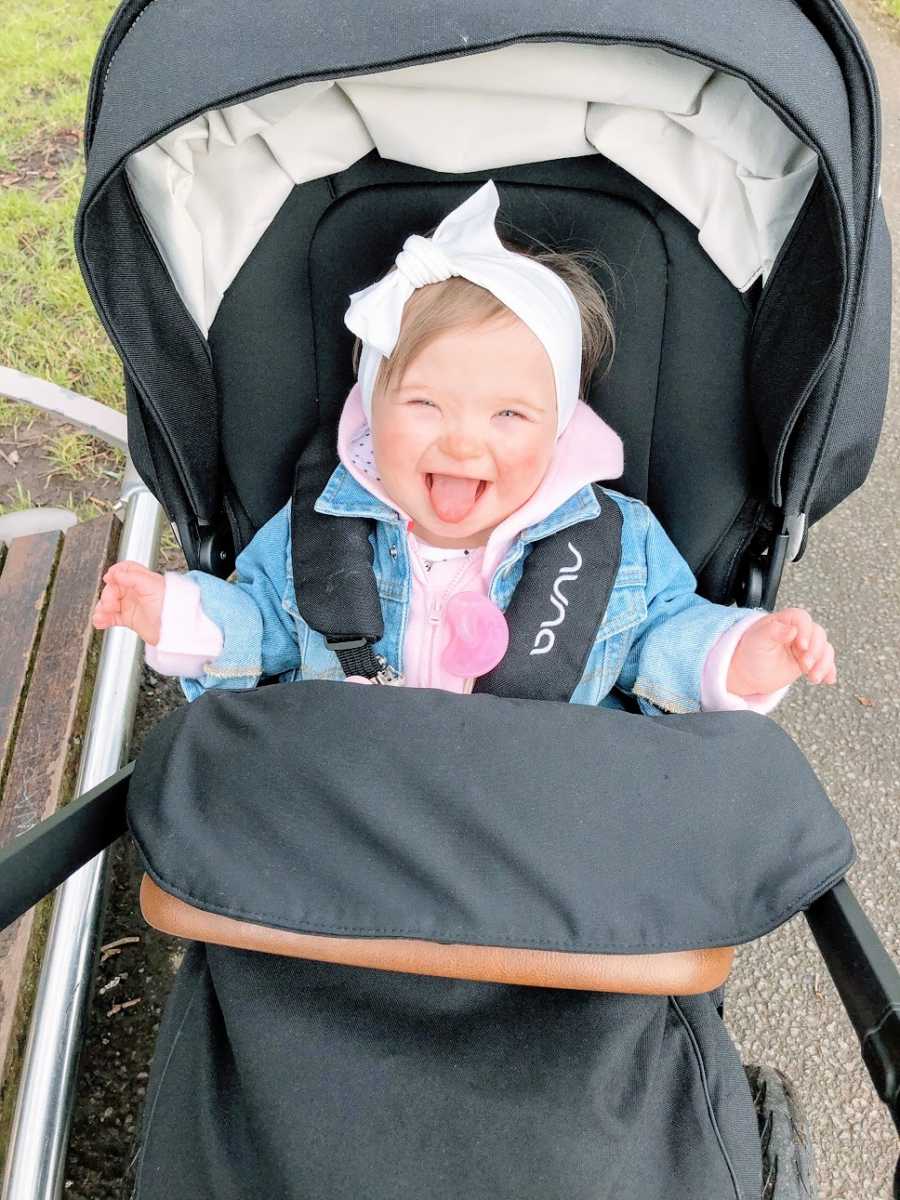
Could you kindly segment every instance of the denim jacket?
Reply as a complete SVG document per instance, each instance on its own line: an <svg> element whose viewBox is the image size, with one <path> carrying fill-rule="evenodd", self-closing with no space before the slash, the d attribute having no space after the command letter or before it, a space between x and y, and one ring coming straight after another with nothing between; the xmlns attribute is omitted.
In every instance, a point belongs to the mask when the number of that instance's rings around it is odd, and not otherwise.
<svg viewBox="0 0 900 1200"><path fill-rule="evenodd" d="M607 608L571 702L623 708L622 693L632 696L643 713L690 712L700 709L701 676L708 653L721 634L756 610L715 604L695 594L696 578L655 517L644 503L604 488L605 502L618 504L623 516L621 560ZM292 576L289 502L264 525L236 560L237 582L226 582L196 570L187 574L200 588L203 611L224 631L224 648L200 678L180 680L187 699L192 700L209 688L252 688L262 676L290 679L344 680L337 654L328 649L323 636L309 627L298 611ZM402 674L403 648L411 585L411 569L405 521L396 511L365 489L341 463L314 505L319 513L373 519L374 568L384 619L384 636L372 649ZM534 542L596 516L601 508L592 486L586 484L540 521L521 530L492 574L489 597L505 611Z"/></svg>

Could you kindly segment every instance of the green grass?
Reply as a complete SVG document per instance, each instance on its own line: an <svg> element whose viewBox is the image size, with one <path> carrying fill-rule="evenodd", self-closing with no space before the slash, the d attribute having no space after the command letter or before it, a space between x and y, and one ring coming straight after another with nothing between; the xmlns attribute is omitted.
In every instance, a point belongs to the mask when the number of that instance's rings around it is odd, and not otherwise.
<svg viewBox="0 0 900 1200"><path fill-rule="evenodd" d="M4 504L0 503L0 515L12 512L20 511L36 507L29 489L24 488L20 481L16 480L16 491L15 495L10 503Z"/></svg>
<svg viewBox="0 0 900 1200"><path fill-rule="evenodd" d="M17 420L28 420L28 414L37 411L30 407L17 402L14 402L0 396L0 428L11 424ZM2 286L2 279L0 279L0 286Z"/></svg>
<svg viewBox="0 0 900 1200"><path fill-rule="evenodd" d="M116 6L113 0L4 0L0 57L0 347L0 363L49 379L123 410L120 364L93 310L76 263L73 245L73 221L84 173L80 138L91 66L105 28ZM8 417L9 404L4 402L0 418Z"/></svg>
<svg viewBox="0 0 900 1200"><path fill-rule="evenodd" d="M93 440L86 435L78 432L59 432L49 442L44 450L52 473L62 473L77 481L97 478L106 470L111 469L96 452ZM109 461L115 463L118 469L114 474L118 479L124 466L124 454L110 448L108 455Z"/></svg>
<svg viewBox="0 0 900 1200"><path fill-rule="evenodd" d="M5 504L0 502L0 516L10 513L40 507L32 496L30 490L25 488L17 480L16 493L11 502ZM74 511L79 521L86 521L105 513L109 508L102 508L96 503L89 499L76 501L70 492L68 502L61 506ZM177 544L172 537L172 544L177 548ZM165 540L165 534L169 530L164 530L163 540Z"/></svg>

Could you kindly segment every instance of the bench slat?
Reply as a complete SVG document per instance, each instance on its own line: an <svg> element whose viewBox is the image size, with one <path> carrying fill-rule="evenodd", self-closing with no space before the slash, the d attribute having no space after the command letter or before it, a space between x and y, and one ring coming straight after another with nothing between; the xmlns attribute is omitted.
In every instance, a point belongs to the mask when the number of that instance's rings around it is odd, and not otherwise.
<svg viewBox="0 0 900 1200"><path fill-rule="evenodd" d="M120 524L111 514L69 528L65 535L48 602L0 802L0 845L52 814L72 794L100 641L89 620L107 567L113 562ZM0 934L0 1061L4 1101L17 1082L20 1055L42 943L47 905L38 905ZM10 544L10 558L19 544L35 538L20 538ZM0 582L0 586L10 570L8 561ZM1 674L9 673L5 662Z"/></svg>
<svg viewBox="0 0 900 1200"><path fill-rule="evenodd" d="M0 579L0 639L3 645L0 660L0 786L8 766L12 748L12 735L17 716L25 696L25 685L35 648L52 577L62 541L61 533L53 531L15 539L9 546Z"/></svg>

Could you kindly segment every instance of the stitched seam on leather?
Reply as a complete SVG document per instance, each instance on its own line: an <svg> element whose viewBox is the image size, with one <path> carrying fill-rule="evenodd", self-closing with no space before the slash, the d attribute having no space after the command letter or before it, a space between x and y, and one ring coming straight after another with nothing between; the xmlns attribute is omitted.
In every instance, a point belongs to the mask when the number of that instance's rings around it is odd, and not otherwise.
<svg viewBox="0 0 900 1200"><path fill-rule="evenodd" d="M692 1028L676 997L670 995L669 1000L686 1030L691 1048L698 1068L708 1114L717 1141L730 1176L736 1200L743 1200L737 1177L718 1124L709 1090L705 1065L699 1044Z"/></svg>

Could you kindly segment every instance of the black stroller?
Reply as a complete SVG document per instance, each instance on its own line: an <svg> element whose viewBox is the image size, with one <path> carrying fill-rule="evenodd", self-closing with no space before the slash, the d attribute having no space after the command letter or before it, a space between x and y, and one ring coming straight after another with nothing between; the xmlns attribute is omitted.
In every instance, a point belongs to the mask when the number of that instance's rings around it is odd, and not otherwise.
<svg viewBox="0 0 900 1200"><path fill-rule="evenodd" d="M295 672L251 691L211 691L158 726L140 759L5 852L0 890L6 922L125 830L125 809L148 868L141 901L151 923L192 939L160 1033L141 1138L137 1197L491 1200L812 1196L802 1124L776 1071L743 1068L720 1015L732 950L804 910L855 1026L875 1085L899 1122L900 983L843 879L854 855L849 834L798 751L774 723L751 714L642 715L567 704L580 646L536 679L520 661L472 696L340 683L377 651L383 627L367 520L327 518L312 508L336 463L335 423L353 379L345 299L384 271L410 230L424 232L489 176L497 182L507 230L553 247L595 247L606 261L619 347L611 369L585 396L625 440L623 490L649 502L713 600L772 607L784 564L802 553L810 526L864 481L878 438L889 373L890 247L878 190L879 118L871 65L837 0L719 0L708 8L643 0L537 5L331 6L126 0L111 23L94 69L87 116L88 171L75 240L88 288L125 367L130 448L140 475L167 510L190 566L226 577L256 530L292 497L298 605L334 651L331 671L310 680ZM535 549L515 600L528 615L548 566Z"/></svg>

